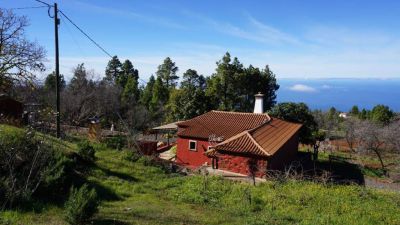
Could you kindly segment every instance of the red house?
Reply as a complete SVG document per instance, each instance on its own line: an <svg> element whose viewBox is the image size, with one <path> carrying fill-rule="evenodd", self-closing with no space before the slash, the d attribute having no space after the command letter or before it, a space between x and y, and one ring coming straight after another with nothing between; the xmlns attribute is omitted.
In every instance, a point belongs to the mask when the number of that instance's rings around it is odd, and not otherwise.
<svg viewBox="0 0 400 225"><path fill-rule="evenodd" d="M272 118L264 113L257 113L257 111L262 111L262 99L260 108L260 102L256 100L255 113L228 112L222 111L211 111L189 120L178 123L178 134L176 158L177 162L193 168L206 164L211 165L215 168L243 174L250 174L251 171L260 177L264 176L267 170L275 170L282 169L295 159L298 149L298 132L302 125L281 120L276 118ZM255 97L262 97L262 94Z"/></svg>

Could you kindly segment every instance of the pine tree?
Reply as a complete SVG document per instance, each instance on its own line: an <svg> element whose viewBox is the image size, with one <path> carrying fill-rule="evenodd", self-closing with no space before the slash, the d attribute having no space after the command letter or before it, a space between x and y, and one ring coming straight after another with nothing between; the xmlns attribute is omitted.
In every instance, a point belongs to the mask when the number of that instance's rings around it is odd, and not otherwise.
<svg viewBox="0 0 400 225"><path fill-rule="evenodd" d="M121 100L123 104L136 104L140 96L140 92L138 88L138 81L132 76L128 76L127 81L125 85L122 93Z"/></svg>
<svg viewBox="0 0 400 225"><path fill-rule="evenodd" d="M178 68L172 60L168 57L162 62L164 63L158 66L158 71L156 72L157 76L161 78L167 89L174 88L176 87L177 81L179 78L180 77L176 75Z"/></svg>
<svg viewBox="0 0 400 225"><path fill-rule="evenodd" d="M168 98L168 90L162 81L161 77L159 76L158 76L154 84L152 92L153 92L152 98L150 104L150 110L152 113L156 113L160 108L162 106L167 102Z"/></svg>
<svg viewBox="0 0 400 225"><path fill-rule="evenodd" d="M122 72L122 65L120 61L117 56L113 56L111 60L109 61L105 71L105 76L104 80L113 83L117 81L120 76Z"/></svg>
<svg viewBox="0 0 400 225"><path fill-rule="evenodd" d="M360 112L358 107L359 106L355 105L351 108L350 113L350 114L354 116L358 116Z"/></svg>
<svg viewBox="0 0 400 225"><path fill-rule="evenodd" d="M260 92L264 94L264 109L268 110L269 109L276 104L276 92L279 88L275 75L270 69L268 65L262 70L251 65L247 68L244 67L236 57L232 61L230 54L226 53L222 59L217 62L217 66L216 73L212 75L208 82L206 94L211 100L210 104L212 106L216 105L219 109L224 110L251 112L254 107L254 95Z"/></svg>
<svg viewBox="0 0 400 225"><path fill-rule="evenodd" d="M89 81L87 77L87 72L83 62L82 64L78 64L78 65L74 70L74 74L69 84L68 88L74 92L79 92L80 89L87 86L89 83Z"/></svg>
<svg viewBox="0 0 400 225"><path fill-rule="evenodd" d="M153 75L151 75L148 82L147 83L144 89L140 98L140 100L141 104L145 106L148 110L150 107L150 103L152 99L153 93L153 88L155 83L155 79Z"/></svg>
<svg viewBox="0 0 400 225"><path fill-rule="evenodd" d="M125 60L121 67L121 73L117 80L116 80L120 87L125 88L126 83L127 84L129 77L132 77L138 84L139 74L139 73L137 69L136 70L130 60Z"/></svg>
<svg viewBox="0 0 400 225"><path fill-rule="evenodd" d="M47 76L45 80L44 85L45 90L50 91L55 91L56 87L56 77L55 72L53 72ZM66 85L66 83L62 74L60 74L60 90L64 89Z"/></svg>

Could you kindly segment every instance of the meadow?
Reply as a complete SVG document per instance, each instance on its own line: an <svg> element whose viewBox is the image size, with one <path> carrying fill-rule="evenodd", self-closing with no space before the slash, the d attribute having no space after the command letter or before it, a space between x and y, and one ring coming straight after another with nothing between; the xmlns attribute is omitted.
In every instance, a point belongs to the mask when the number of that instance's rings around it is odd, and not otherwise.
<svg viewBox="0 0 400 225"><path fill-rule="evenodd" d="M355 185L338 185L296 180L283 180L269 181L254 186L250 184L231 181L220 177L205 175L193 175L187 176L172 172L167 168L156 163L149 158L143 156L137 160L132 160L129 150L118 150L107 148L104 144L92 143L96 150L96 161L87 167L82 175L90 186L95 188L101 200L98 212L94 216L90 224L400 224L400 195L396 193L380 190L371 189ZM0 212L0 224L64 224L63 201L50 201L36 198L28 207L4 210ZM69 141L61 141L55 140L59 149L69 156L73 155L76 151L77 146L73 139ZM0 126L0 130L5 130L9 131L16 128Z"/></svg>

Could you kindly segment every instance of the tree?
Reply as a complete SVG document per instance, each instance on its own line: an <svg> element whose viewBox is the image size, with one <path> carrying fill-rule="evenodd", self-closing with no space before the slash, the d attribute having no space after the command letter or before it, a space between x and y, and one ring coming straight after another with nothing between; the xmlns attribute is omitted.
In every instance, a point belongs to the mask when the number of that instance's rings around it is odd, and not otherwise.
<svg viewBox="0 0 400 225"><path fill-rule="evenodd" d="M56 90L56 77L55 72L53 72L46 77L44 85L44 89L47 91L51 91L52 92ZM62 74L60 74L60 90L62 90L66 87L66 83Z"/></svg>
<svg viewBox="0 0 400 225"><path fill-rule="evenodd" d="M130 79L135 80L136 84L137 82L138 84L139 74L138 70L134 68L132 63L128 60L125 60L121 67L121 73L117 80L117 83L123 88L125 88L126 83L127 85L128 79ZM135 88L138 89L138 87Z"/></svg>
<svg viewBox="0 0 400 225"><path fill-rule="evenodd" d="M188 69L183 75L183 80L181 84L182 93L177 104L180 111L180 115L179 119L185 119L183 120L189 119L202 114L210 110L211 108L210 99L206 95L205 91L206 87L206 78L202 75L198 75L196 70Z"/></svg>
<svg viewBox="0 0 400 225"><path fill-rule="evenodd" d="M359 114L358 117L359 119L364 120L368 119L370 112L369 114L369 110L368 112L367 110L363 108Z"/></svg>
<svg viewBox="0 0 400 225"><path fill-rule="evenodd" d="M385 151L384 144L385 137L384 136L385 133L381 126L374 122L373 122L366 120L359 123L359 127L357 130L357 138L359 139L360 143L358 150L360 150L360 152L365 151L371 151L376 154L380 162L382 170L386 175L386 171L382 156L383 152Z"/></svg>
<svg viewBox="0 0 400 225"><path fill-rule="evenodd" d="M111 60L109 61L105 71L105 76L104 80L112 83L117 82L122 72L122 65L120 61L117 56L113 56Z"/></svg>
<svg viewBox="0 0 400 225"><path fill-rule="evenodd" d="M178 68L172 60L168 57L162 62L164 63L158 66L158 71L156 72L157 76L161 78L164 84L167 89L174 88L176 87L177 80L180 78L176 75Z"/></svg>
<svg viewBox="0 0 400 225"><path fill-rule="evenodd" d="M182 104L182 97L184 97L184 90L182 89L172 89L170 92L170 96L168 101L165 107L167 113L166 114L166 119L165 117L166 122L173 122L181 120L185 117L185 113L183 108L184 104ZM190 104L187 101L186 104Z"/></svg>
<svg viewBox="0 0 400 225"><path fill-rule="evenodd" d="M254 108L254 95L260 92L264 94L264 109L269 110L276 102L276 91L280 88L276 81L275 75L267 66L262 70L251 65L247 68L244 67L236 57L232 60L230 54L226 53L221 60L217 62L217 66L216 73L211 76L207 83L206 95L212 99L213 105L216 105L219 109L237 111L252 112Z"/></svg>
<svg viewBox="0 0 400 225"><path fill-rule="evenodd" d="M202 75L198 75L197 71L189 69L183 74L183 79L181 83L180 89L171 90L169 99L166 107L167 115L167 121L173 122L171 121L184 120L189 119L204 113L210 110L210 99L206 96L205 92L206 86L206 78Z"/></svg>
<svg viewBox="0 0 400 225"><path fill-rule="evenodd" d="M351 151L354 152L355 150L355 148L354 148L357 141L357 136L356 132L358 128L358 124L360 123L359 119L353 117L346 119L343 123L343 129L345 133L345 138L348 145Z"/></svg>
<svg viewBox="0 0 400 225"><path fill-rule="evenodd" d="M400 153L400 120L396 120L398 121L394 121L385 127L384 130L385 143L386 145L399 153Z"/></svg>
<svg viewBox="0 0 400 225"><path fill-rule="evenodd" d="M336 109L337 108L331 107L327 113L326 126L326 128L328 132L328 137L330 137L332 136L334 131L338 129L340 120L339 113Z"/></svg>
<svg viewBox="0 0 400 225"><path fill-rule="evenodd" d="M326 136L326 133L324 131L320 130L316 130L312 132L312 134L311 141L313 145L313 158L316 162L318 159L319 148L321 143L321 142L325 140Z"/></svg>
<svg viewBox="0 0 400 225"><path fill-rule="evenodd" d="M140 96L140 91L138 87L138 80L133 77L134 76L129 76L123 90L121 98L122 103L127 104L136 104Z"/></svg>
<svg viewBox="0 0 400 225"><path fill-rule="evenodd" d="M300 130L299 139L301 143L306 144L315 144L315 139L313 136L313 132L317 131L317 125L312 114L311 113L308 107L305 103L299 103L288 102L284 103L280 103L273 107L269 112L270 115L287 121L304 124Z"/></svg>
<svg viewBox="0 0 400 225"><path fill-rule="evenodd" d="M142 105L144 105L148 110L150 107L150 103L152 99L153 93L153 88L155 83L155 79L153 75L151 75L148 82L147 83L140 97L140 101Z"/></svg>
<svg viewBox="0 0 400 225"><path fill-rule="evenodd" d="M253 185L254 187L256 184L256 177L258 170L259 172L258 164L258 160L252 157L248 159L247 164L250 178L251 178Z"/></svg>
<svg viewBox="0 0 400 225"><path fill-rule="evenodd" d="M84 65L84 63L80 63L82 64L78 64L76 68L73 69L73 74L74 74L68 86L69 89L74 92L78 92L83 88L90 84L89 83L88 74Z"/></svg>
<svg viewBox="0 0 400 225"><path fill-rule="evenodd" d="M25 30L28 25L28 21L26 17L22 16L22 17L16 15L10 10L0 9L0 25L1 23L0 32L0 91L8 91L11 86L14 82L27 81L31 81L35 78L34 71L44 71L45 68L43 63L45 59L45 50L35 42L28 41L25 34Z"/></svg>
<svg viewBox="0 0 400 225"><path fill-rule="evenodd" d="M85 68L83 63L80 64L73 70L74 74L66 90L62 93L63 103L61 106L62 108L62 116L64 116L66 120L75 125L80 125L87 120L90 116L94 114L94 108L97 102L95 98L95 84L92 80L88 79L89 75Z"/></svg>
<svg viewBox="0 0 400 225"><path fill-rule="evenodd" d="M277 81L275 75L270 69L268 65L267 64L265 68L262 72L262 77L261 81L258 85L262 86L259 90L255 90L254 94L258 93L256 92L258 91L263 93L264 95L264 109L267 110L271 109L276 103L276 92L279 88L280 87L277 83Z"/></svg>
<svg viewBox="0 0 400 225"><path fill-rule="evenodd" d="M360 112L358 107L359 106L355 105L351 108L350 113L352 116L358 116Z"/></svg>
<svg viewBox="0 0 400 225"><path fill-rule="evenodd" d="M154 84L152 92L153 92L152 98L150 104L150 112L152 112L155 116L161 110L163 105L167 102L169 96L168 95L168 90L166 86L165 87L161 77L159 76L158 76Z"/></svg>
<svg viewBox="0 0 400 225"><path fill-rule="evenodd" d="M383 105L376 105L372 110L371 112L370 119L375 122L381 123L381 124L385 125L389 124L389 123L394 116L394 114L392 110L387 106Z"/></svg>
<svg viewBox="0 0 400 225"><path fill-rule="evenodd" d="M239 97L241 93L238 87L239 79L243 72L243 66L236 57L232 61L230 54L227 52L220 61L217 62L217 66L216 73L211 76L208 87L209 87L208 94L214 96L214 99L218 101L217 104L219 109L224 110L231 111L231 110L235 111L239 110L236 104L239 100Z"/></svg>

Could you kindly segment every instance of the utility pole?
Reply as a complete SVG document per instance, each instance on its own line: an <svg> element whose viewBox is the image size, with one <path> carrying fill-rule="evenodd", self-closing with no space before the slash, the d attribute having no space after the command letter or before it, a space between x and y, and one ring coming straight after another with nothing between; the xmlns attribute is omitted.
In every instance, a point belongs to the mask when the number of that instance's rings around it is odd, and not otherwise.
<svg viewBox="0 0 400 225"><path fill-rule="evenodd" d="M56 138L60 138L61 129L60 128L60 83L59 64L59 52L58 33L58 26L60 23L60 21L58 17L58 12L57 3L54 3L54 13L55 33L55 65L56 85Z"/></svg>

